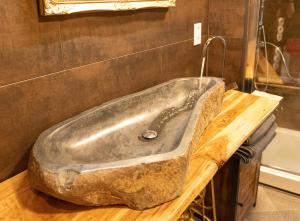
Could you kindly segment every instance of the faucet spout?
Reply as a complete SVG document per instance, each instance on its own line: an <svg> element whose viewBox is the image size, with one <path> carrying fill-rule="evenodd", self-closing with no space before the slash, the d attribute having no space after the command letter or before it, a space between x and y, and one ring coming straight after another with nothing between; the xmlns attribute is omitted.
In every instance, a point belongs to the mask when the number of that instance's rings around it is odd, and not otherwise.
<svg viewBox="0 0 300 221"><path fill-rule="evenodd" d="M221 36L214 36L209 38L208 39L203 47L202 56L202 64L201 68L200 81L199 88L201 88L202 84L202 79L204 72L205 65L207 56L207 52L210 45L214 40L220 40L223 45L223 55L222 70L221 74L223 80L224 78L224 73L226 57L227 44L225 39Z"/></svg>

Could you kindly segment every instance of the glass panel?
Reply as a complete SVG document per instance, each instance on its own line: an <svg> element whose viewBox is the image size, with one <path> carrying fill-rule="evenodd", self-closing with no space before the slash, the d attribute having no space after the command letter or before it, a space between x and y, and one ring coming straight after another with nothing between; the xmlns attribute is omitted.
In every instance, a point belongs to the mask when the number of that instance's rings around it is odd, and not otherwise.
<svg viewBox="0 0 300 221"><path fill-rule="evenodd" d="M263 90L283 97L283 101L278 109L275 113L278 125L277 133L275 137L264 152L262 158L262 164L274 168L286 171L292 174L300 175L300 169L299 165L300 157L299 150L300 152L300 0L261 0L262 5L260 13L260 20L258 32L258 46L256 52L256 60L254 69L255 83L256 89ZM272 181L269 185L273 185Z"/></svg>
<svg viewBox="0 0 300 221"><path fill-rule="evenodd" d="M264 7L260 14L261 20L258 33L258 41L259 49L256 53L255 77L256 87L260 90L266 90L271 93L285 97L276 114L278 120L279 126L295 130L300 130L300 0L266 0L262 2Z"/></svg>

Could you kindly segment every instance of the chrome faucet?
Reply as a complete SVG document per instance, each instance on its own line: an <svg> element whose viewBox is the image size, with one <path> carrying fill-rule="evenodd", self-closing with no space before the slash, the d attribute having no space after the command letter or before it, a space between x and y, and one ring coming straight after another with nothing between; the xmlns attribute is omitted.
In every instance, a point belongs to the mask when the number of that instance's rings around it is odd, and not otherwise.
<svg viewBox="0 0 300 221"><path fill-rule="evenodd" d="M227 46L226 41L222 36L215 36L208 38L208 39L203 47L202 56L202 64L201 68L200 81L199 88L201 88L202 82L202 80L201 82L203 76L206 60L207 55L207 51L209 47L213 40L218 39L222 42L224 50L223 51L223 58L222 75L221 74L223 80L224 78L224 71L225 67L226 53Z"/></svg>

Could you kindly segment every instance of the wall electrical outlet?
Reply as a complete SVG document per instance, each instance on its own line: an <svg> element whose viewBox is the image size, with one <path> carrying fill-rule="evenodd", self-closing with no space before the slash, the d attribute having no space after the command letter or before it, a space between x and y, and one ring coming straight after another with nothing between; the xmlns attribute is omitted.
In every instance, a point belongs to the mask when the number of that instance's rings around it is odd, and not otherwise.
<svg viewBox="0 0 300 221"><path fill-rule="evenodd" d="M201 39L202 29L202 23L195 23L194 26L194 46L199 45L201 44L201 40L203 39Z"/></svg>

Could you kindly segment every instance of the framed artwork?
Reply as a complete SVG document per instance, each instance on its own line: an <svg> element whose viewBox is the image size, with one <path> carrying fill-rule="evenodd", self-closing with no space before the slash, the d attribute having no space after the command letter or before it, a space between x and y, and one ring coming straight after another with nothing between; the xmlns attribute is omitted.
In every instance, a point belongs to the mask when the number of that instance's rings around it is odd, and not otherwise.
<svg viewBox="0 0 300 221"><path fill-rule="evenodd" d="M70 14L80 12L103 11L112 11L131 10L135 10L145 8L159 8L170 7L175 6L176 0L40 0L40 13L45 16L52 15L57 15Z"/></svg>

